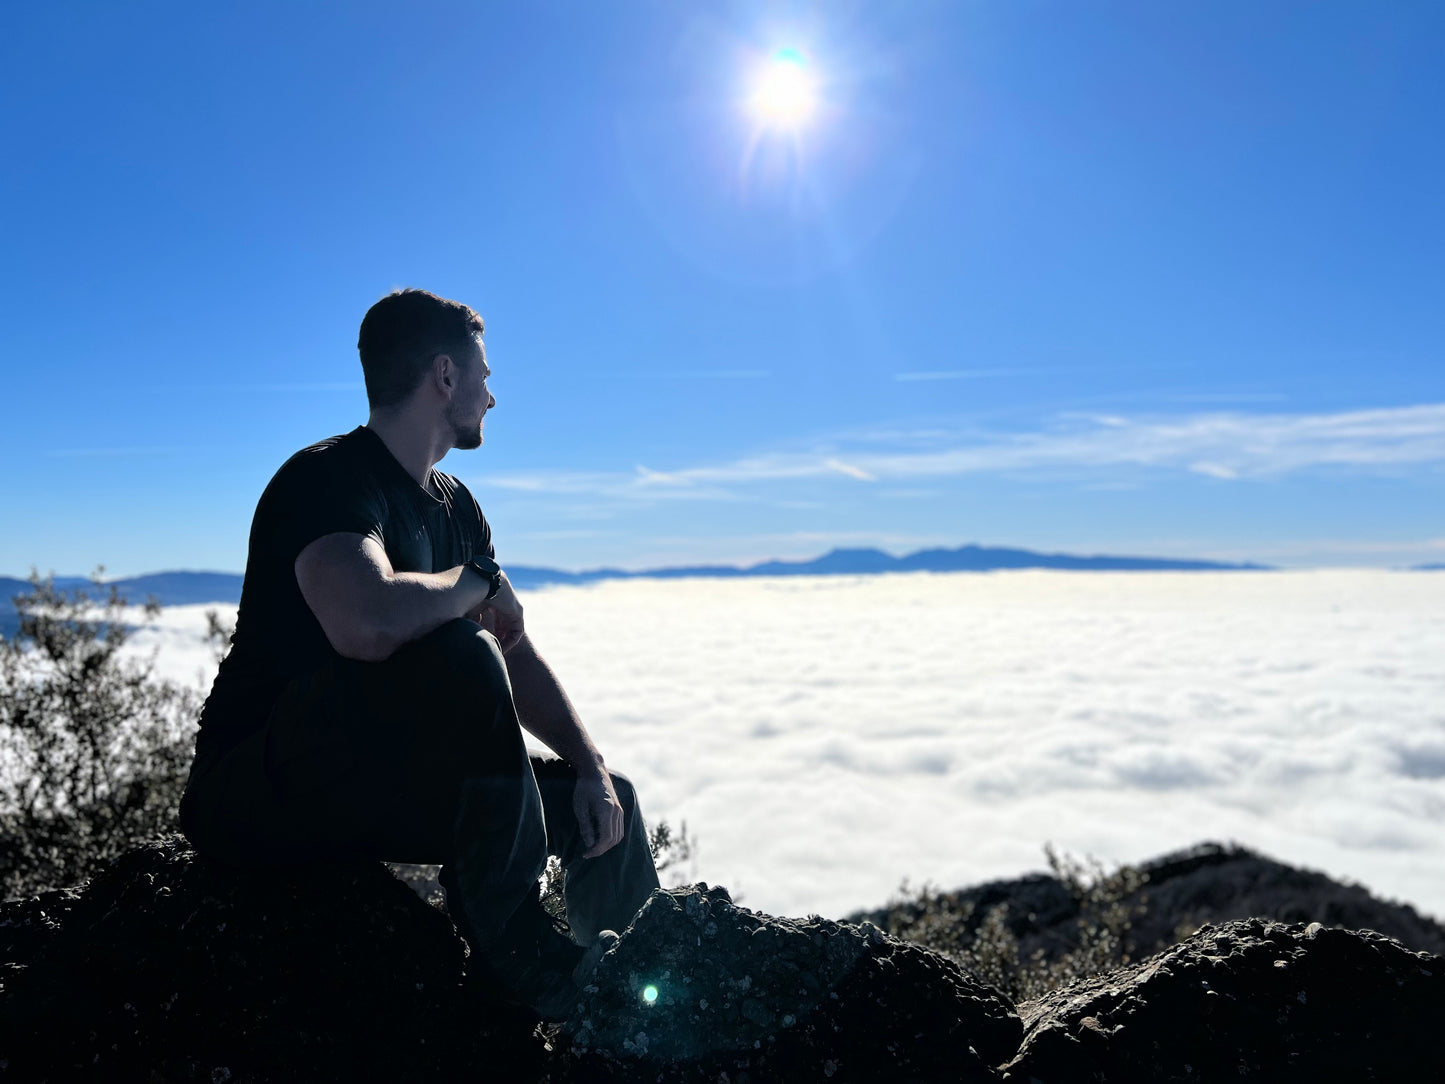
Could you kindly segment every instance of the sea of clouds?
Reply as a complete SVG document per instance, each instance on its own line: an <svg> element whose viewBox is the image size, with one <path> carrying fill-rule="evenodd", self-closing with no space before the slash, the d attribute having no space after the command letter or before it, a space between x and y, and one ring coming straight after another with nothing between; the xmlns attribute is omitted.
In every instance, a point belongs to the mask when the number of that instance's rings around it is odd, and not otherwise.
<svg viewBox="0 0 1445 1084"><path fill-rule="evenodd" d="M776 913L837 915L886 902L904 878L950 888L1043 868L1043 843L1113 863L1143 859L1202 840L1233 840L1445 916L1445 573L1358 571L1183 573L1018 572L614 582L533 590L523 598L531 637L553 665L611 766L634 779L649 819L685 820L698 845L690 876L728 885L748 905ZM170 607L134 640L173 679L208 685L215 666L202 639L205 606Z"/></svg>

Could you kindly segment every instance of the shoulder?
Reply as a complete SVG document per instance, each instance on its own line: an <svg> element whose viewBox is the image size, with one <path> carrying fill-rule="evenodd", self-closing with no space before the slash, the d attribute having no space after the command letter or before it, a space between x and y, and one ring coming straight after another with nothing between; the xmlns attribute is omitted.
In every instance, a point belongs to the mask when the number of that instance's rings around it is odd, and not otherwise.
<svg viewBox="0 0 1445 1084"><path fill-rule="evenodd" d="M357 439L357 430L349 433L326 438L298 451L286 460L271 479L262 495L261 505L329 504L365 496L368 504L384 499L383 489L377 483L373 466L364 444Z"/></svg>
<svg viewBox="0 0 1445 1084"><path fill-rule="evenodd" d="M441 495L449 501L461 500L466 501L473 501L469 490L457 477L433 468L433 480Z"/></svg>
<svg viewBox="0 0 1445 1084"><path fill-rule="evenodd" d="M465 484L454 476L434 470L436 484L451 510L452 516L475 529L479 533L480 542L479 549L491 550L491 528L477 501Z"/></svg>
<svg viewBox="0 0 1445 1084"><path fill-rule="evenodd" d="M330 437L312 444L296 452L285 461L273 477L269 489L293 481L304 481L355 473L363 461L355 430L350 433Z"/></svg>
<svg viewBox="0 0 1445 1084"><path fill-rule="evenodd" d="M443 498L456 510L464 514L474 509L478 517L482 518L479 504L466 485L455 476L434 469L435 482Z"/></svg>
<svg viewBox="0 0 1445 1084"><path fill-rule="evenodd" d="M453 516L458 516L464 519L477 519L484 523L486 519L482 516L479 504L464 483L454 476L434 469L433 473L434 481L440 495L448 505Z"/></svg>
<svg viewBox="0 0 1445 1084"><path fill-rule="evenodd" d="M383 539L390 509L384 487L379 480L373 458L354 432L313 443L290 457L274 475L259 499L252 525L251 544L290 560L314 539L333 533L358 533Z"/></svg>

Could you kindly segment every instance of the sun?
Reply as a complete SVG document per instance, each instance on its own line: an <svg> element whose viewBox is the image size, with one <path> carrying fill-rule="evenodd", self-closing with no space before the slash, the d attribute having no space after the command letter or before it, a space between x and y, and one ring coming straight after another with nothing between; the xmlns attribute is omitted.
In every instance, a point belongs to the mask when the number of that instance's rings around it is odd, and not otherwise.
<svg viewBox="0 0 1445 1084"><path fill-rule="evenodd" d="M759 122L767 126L794 129L799 128L811 118L817 106L817 87L803 55L796 49L783 49L773 54L759 70L749 102L751 110Z"/></svg>

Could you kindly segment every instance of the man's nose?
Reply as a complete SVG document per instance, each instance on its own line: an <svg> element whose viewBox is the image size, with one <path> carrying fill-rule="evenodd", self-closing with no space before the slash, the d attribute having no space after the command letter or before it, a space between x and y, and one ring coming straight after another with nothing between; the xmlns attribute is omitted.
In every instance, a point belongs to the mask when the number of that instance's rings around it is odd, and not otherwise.
<svg viewBox="0 0 1445 1084"><path fill-rule="evenodd" d="M489 393L489 401L487 409L489 410L495 407L497 402L494 396Z"/></svg>

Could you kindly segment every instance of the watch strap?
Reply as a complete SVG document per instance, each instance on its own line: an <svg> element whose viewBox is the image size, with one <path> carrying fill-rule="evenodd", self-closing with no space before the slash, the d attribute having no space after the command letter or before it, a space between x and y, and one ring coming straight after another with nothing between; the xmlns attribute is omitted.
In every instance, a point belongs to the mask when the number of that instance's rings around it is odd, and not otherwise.
<svg viewBox="0 0 1445 1084"><path fill-rule="evenodd" d="M500 565L494 560L484 555L473 556L468 564L491 583L486 599L491 600L500 590L502 579Z"/></svg>

